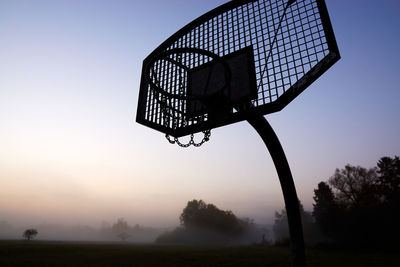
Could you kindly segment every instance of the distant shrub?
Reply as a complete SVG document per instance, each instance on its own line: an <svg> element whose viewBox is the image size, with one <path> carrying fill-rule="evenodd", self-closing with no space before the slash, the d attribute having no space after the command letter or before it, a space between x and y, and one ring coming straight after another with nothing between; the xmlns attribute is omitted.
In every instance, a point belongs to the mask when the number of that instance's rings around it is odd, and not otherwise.
<svg viewBox="0 0 400 267"><path fill-rule="evenodd" d="M26 229L23 234L23 237L28 240L30 240L34 238L38 233L39 232L35 229L31 228L32 229Z"/></svg>

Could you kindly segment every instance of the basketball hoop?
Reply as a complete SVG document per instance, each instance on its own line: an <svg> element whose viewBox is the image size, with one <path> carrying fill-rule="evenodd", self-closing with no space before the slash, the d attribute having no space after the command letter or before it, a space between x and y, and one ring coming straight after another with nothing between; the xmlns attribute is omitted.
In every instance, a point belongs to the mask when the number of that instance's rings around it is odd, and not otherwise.
<svg viewBox="0 0 400 267"><path fill-rule="evenodd" d="M231 73L230 69L226 61L221 57L216 54L206 50L195 48L175 48L163 52L152 58L145 68L145 77L149 85L152 96L159 106L164 126L173 130L179 127L185 127L190 124L206 121L212 113L216 113L216 101L221 99L223 92L229 92ZM189 59L198 60L203 64L214 63L206 72L206 84L198 91L188 89L190 85L189 77L192 70L199 65L198 62L194 63ZM211 134L210 129L202 130L204 137L199 143L194 140L194 133L190 134L190 140L186 143L181 142L178 137L174 137L169 134L165 135L169 143L178 145L185 148L191 146L199 147L209 140ZM217 88L212 88L213 72L216 66L222 67L223 75L223 84ZM165 69L167 69L175 75L165 75ZM182 58L186 59L184 64Z"/></svg>

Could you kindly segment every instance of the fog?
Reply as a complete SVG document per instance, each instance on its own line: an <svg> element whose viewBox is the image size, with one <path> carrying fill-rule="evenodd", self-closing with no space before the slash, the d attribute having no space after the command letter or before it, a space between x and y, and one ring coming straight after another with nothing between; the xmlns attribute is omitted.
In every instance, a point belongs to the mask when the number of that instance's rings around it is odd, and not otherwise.
<svg viewBox="0 0 400 267"><path fill-rule="evenodd" d="M19 240L23 239L23 232L27 229L32 228L37 230L38 234L33 238L36 240L68 241L110 242L138 243L145 244L161 243L160 244L170 243L157 240L160 236L167 235L176 229L176 227L163 227L165 228L148 227L136 224L132 226L124 218L118 218L114 223L102 222L100 226L96 227L85 225L67 225L43 223L39 224L13 225L6 221L0 221L0 240ZM185 234L185 238L173 243L190 244L223 245L237 245L258 244L264 242L271 242L273 238L271 232L271 225L255 225L252 229L239 236L233 238L225 236L213 231L205 229L192 229Z"/></svg>
<svg viewBox="0 0 400 267"><path fill-rule="evenodd" d="M115 242L119 241L141 243L151 243L163 232L169 230L166 228L156 228L146 227L138 225L132 226L127 225L125 229L118 227L117 223L111 224L103 222L101 227L95 227L84 225L71 225L49 224L39 224L35 225L29 224L25 226L19 225L21 226L12 225L5 221L0 221L0 239L23 239L22 235L25 230L29 228L37 229L38 233L35 239L38 240L49 240L72 241L88 241L111 242ZM130 236L126 240L122 240L118 235L124 232Z"/></svg>
<svg viewBox="0 0 400 267"><path fill-rule="evenodd" d="M186 201L178 199L180 204L170 205L160 205L155 209L150 204L139 210L131 205L122 205L122 203L116 207L111 208L111 204L99 201L97 206L88 208L88 203L77 203L68 209L64 209L57 200L48 202L40 206L31 204L39 201L35 198L20 205L16 208L17 204L9 201L0 206L0 239L23 239L22 235L25 230L31 228L36 229L38 233L35 239L40 240L90 241L103 242L122 242L121 233L128 235L123 242L138 243L153 243L162 234L172 230L179 226L179 217ZM272 225L274 210L280 209L257 202L253 206L215 200L219 207L228 210L234 206L233 212L240 218L251 218L258 225ZM262 233L253 234L249 237L243 238L247 243L258 242L262 241ZM168 198L162 198L167 202ZM72 198L70 201L77 201Z"/></svg>
<svg viewBox="0 0 400 267"><path fill-rule="evenodd" d="M170 244L193 245L230 245L228 246L237 245L263 245L270 244L274 241L272 235L271 226L267 225L252 225L239 234L228 234L208 228L192 227L185 228L183 227L179 227L171 231L165 232L155 240L157 244Z"/></svg>

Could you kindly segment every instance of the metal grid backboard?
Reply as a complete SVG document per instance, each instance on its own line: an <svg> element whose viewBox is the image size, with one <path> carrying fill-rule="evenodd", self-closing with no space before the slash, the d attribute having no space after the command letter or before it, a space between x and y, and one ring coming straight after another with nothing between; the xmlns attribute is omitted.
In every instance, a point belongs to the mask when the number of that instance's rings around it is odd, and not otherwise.
<svg viewBox="0 0 400 267"><path fill-rule="evenodd" d="M137 122L173 136L178 137L244 120L250 116L261 115L279 111L289 103L336 62L340 56L326 7L324 0L260 0L256 1L242 0L233 0L205 14L187 25L173 35L152 52L143 62L142 74L137 113ZM184 122L166 120L156 94L151 89L145 77L145 68L152 59L161 53L176 48L194 48L206 50L223 57L250 46L253 50L257 92L257 96L246 109L232 109L229 115L219 122L212 122L205 116ZM160 62L155 63L154 67L158 72L158 80L168 93L176 93L178 89L176 82L177 78L187 82L187 75L182 75L180 70L170 62ZM179 62L189 69L195 69L213 59L198 53L180 55ZM187 106L184 100L174 99L173 104L176 109L183 109Z"/></svg>

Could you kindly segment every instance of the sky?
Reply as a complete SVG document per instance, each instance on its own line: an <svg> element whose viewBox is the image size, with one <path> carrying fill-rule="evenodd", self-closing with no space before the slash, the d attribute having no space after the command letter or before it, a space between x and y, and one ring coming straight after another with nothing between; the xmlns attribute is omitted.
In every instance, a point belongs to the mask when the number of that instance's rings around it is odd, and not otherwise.
<svg viewBox="0 0 400 267"><path fill-rule="evenodd" d="M227 1L223 0L149 0L145 1L127 0L57 0L0 0L0 221L23 225L43 223L100 225L102 221L114 222L119 217L125 218L129 223L160 227L178 225L181 211L189 200L201 199L222 209L231 210L240 217L254 218L257 223L272 223L274 212L284 207L279 181L269 153L256 132L245 122L214 129L210 141L199 148L182 148L169 144L162 134L135 122L142 60L167 38L192 20ZM400 1L395 0L326 0L342 59L283 110L266 116L279 137L291 167L299 198L307 210L311 210L313 191L320 181L326 181L337 169L349 164L373 168L380 157L400 155L400 95L399 84Z"/></svg>

